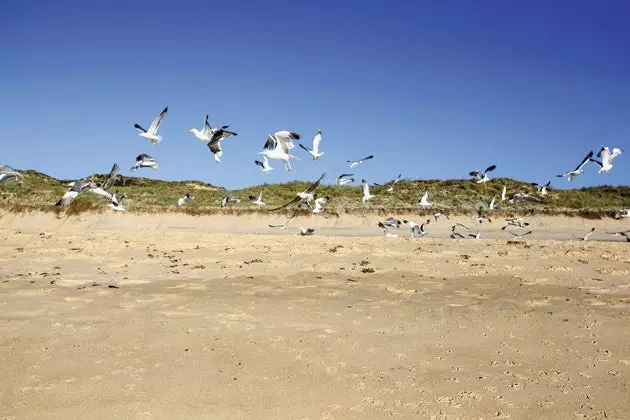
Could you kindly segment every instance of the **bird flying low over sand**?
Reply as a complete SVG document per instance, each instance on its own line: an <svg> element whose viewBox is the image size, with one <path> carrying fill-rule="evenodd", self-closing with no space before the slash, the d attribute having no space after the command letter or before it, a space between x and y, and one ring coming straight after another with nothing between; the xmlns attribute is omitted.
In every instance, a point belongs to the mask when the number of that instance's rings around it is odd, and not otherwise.
<svg viewBox="0 0 630 420"><path fill-rule="evenodd" d="M322 206L324 205L328 202L329 198L328 196L324 197L321 197L314 200L315 207L312 211L313 214L317 214L321 213L326 209Z"/></svg>
<svg viewBox="0 0 630 420"><path fill-rule="evenodd" d="M532 234L532 230L522 233L515 233L517 232L508 231L508 233L512 235L513 239L514 240L518 240L522 238L524 236Z"/></svg>
<svg viewBox="0 0 630 420"><path fill-rule="evenodd" d="M327 173L323 173L318 180L312 183L305 191L296 193L296 197L291 200L283 205L272 209L268 209L268 211L273 211L281 209L298 202L302 200L313 201L313 192L325 177Z"/></svg>
<svg viewBox="0 0 630 420"><path fill-rule="evenodd" d="M577 237L575 238L581 240L585 241L589 240L590 236L591 237L595 230L595 227L593 227L592 229L583 236L581 237Z"/></svg>
<svg viewBox="0 0 630 420"><path fill-rule="evenodd" d="M475 179L477 183L485 183L489 181L488 173L493 171L496 169L496 165L491 165L482 172L480 171L473 171L468 174Z"/></svg>
<svg viewBox="0 0 630 420"><path fill-rule="evenodd" d="M608 147L603 147L599 152L597 156L601 158L601 160L597 160L592 158L590 160L595 163L597 163L600 167L598 173L604 172L610 174L610 171L613 167L612 163L613 159L622 154L623 149L617 148L613 148L612 153Z"/></svg>
<svg viewBox="0 0 630 420"><path fill-rule="evenodd" d="M222 208L230 204L236 204L240 202L241 200L237 198L232 194L230 194L224 198L221 203L221 206Z"/></svg>
<svg viewBox="0 0 630 420"><path fill-rule="evenodd" d="M111 200L112 196L107 190L111 188L114 184L119 171L119 167L117 163L114 163L107 178L104 181L104 182L94 188L91 188L91 192L92 192L106 199Z"/></svg>
<svg viewBox="0 0 630 420"><path fill-rule="evenodd" d="M133 126L140 131L138 135L145 138L150 140L154 146L155 145L162 141L163 137L157 134L158 129L162 121L166 116L168 111L168 107L165 107L162 111L153 121L150 126L148 130L145 129L137 123Z"/></svg>
<svg viewBox="0 0 630 420"><path fill-rule="evenodd" d="M551 181L548 181L546 184L542 185L540 185L536 183L532 183L532 187L533 186L536 188L539 195L544 196L548 195L548 189L549 189L551 185Z"/></svg>
<svg viewBox="0 0 630 420"><path fill-rule="evenodd" d="M401 178L401 174L399 174L396 179L394 179L392 183L388 189L385 191L389 192L393 192L394 188L395 185L399 182Z"/></svg>
<svg viewBox="0 0 630 420"><path fill-rule="evenodd" d="M153 158L146 154L142 154L136 157L136 163L129 170L133 172L141 168L151 167L154 171L160 166L158 164Z"/></svg>
<svg viewBox="0 0 630 420"><path fill-rule="evenodd" d="M8 180L8 179L15 178L23 179L23 175L17 171L10 167L6 165L0 165L0 184Z"/></svg>
<svg viewBox="0 0 630 420"><path fill-rule="evenodd" d="M313 235L316 229L304 227L300 227L300 232L299 230L298 235L302 236L306 236Z"/></svg>
<svg viewBox="0 0 630 420"><path fill-rule="evenodd" d="M288 224L295 216L293 215L282 225L267 225L271 228L277 228L283 230L285 230L286 229Z"/></svg>
<svg viewBox="0 0 630 420"><path fill-rule="evenodd" d="M191 193L186 193L184 196L178 199L177 206L180 207L185 204L192 201L195 197L190 194Z"/></svg>
<svg viewBox="0 0 630 420"><path fill-rule="evenodd" d="M365 161L373 159L374 157L373 155L369 155L365 157L357 160L351 161L352 160L347 160L348 163L350 163L350 167L352 168L360 164L365 162Z"/></svg>
<svg viewBox="0 0 630 420"><path fill-rule="evenodd" d="M248 198L251 202L260 208L264 207L265 205L266 204L262 201L263 189L261 189L258 195L259 196L254 196L250 195Z"/></svg>
<svg viewBox="0 0 630 420"><path fill-rule="evenodd" d="M96 188L96 184L86 179L81 179L71 183L70 186L59 201L54 206L66 206L70 204L74 199L84 192L92 188Z"/></svg>
<svg viewBox="0 0 630 420"><path fill-rule="evenodd" d="M590 151L581 162L574 170L567 172L563 174L556 175L556 177L566 177L569 182L584 172L584 166L589 162L593 155L593 151Z"/></svg>
<svg viewBox="0 0 630 420"><path fill-rule="evenodd" d="M425 191L425 192L421 198L420 198L415 206L425 208L430 206L433 204L428 202L428 191Z"/></svg>
<svg viewBox="0 0 630 420"><path fill-rule="evenodd" d="M389 237L396 237L399 235L392 234L389 230L387 226L382 222L378 222L378 226L382 229L384 236Z"/></svg>
<svg viewBox="0 0 630 420"><path fill-rule="evenodd" d="M115 192L112 196L110 204L110 209L111 207L114 211L118 211L127 212L126 205L125 206L126 197L124 193L119 200L117 197L118 192Z"/></svg>
<svg viewBox="0 0 630 420"><path fill-rule="evenodd" d="M375 197L374 195L370 194L370 191L368 183L363 179L362 182L362 202L366 202Z"/></svg>
<svg viewBox="0 0 630 420"><path fill-rule="evenodd" d="M324 153L325 152L319 152L319 145L322 139L322 131L323 130L319 129L313 140L313 144L312 149L309 148L300 143L299 142L299 146L310 154L313 158L313 160L319 160Z"/></svg>
<svg viewBox="0 0 630 420"><path fill-rule="evenodd" d="M258 154L264 156L270 159L283 161L285 165L285 169L292 172L292 168L290 164L290 159L294 159L298 160L300 159L288 152L294 147L293 140L300 140L300 135L296 133L287 131L279 131L274 134L274 136L269 136L263 147L263 151Z"/></svg>
<svg viewBox="0 0 630 420"><path fill-rule="evenodd" d="M340 185L345 185L351 183L355 181L354 177L353 179L354 174L341 174L336 180L336 184L342 186Z"/></svg>

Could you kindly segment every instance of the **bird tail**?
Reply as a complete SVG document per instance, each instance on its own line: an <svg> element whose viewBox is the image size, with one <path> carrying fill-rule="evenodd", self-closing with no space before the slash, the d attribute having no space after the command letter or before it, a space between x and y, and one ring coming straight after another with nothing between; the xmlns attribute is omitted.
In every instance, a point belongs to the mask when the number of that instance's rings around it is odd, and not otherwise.
<svg viewBox="0 0 630 420"><path fill-rule="evenodd" d="M159 135L154 136L156 137L153 143L153 145L155 145L159 143L163 140L163 136Z"/></svg>

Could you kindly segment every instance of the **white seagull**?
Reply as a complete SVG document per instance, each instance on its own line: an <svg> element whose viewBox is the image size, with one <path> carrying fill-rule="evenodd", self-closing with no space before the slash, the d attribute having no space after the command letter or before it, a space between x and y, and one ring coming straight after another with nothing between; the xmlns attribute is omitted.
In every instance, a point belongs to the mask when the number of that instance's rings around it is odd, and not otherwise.
<svg viewBox="0 0 630 420"><path fill-rule="evenodd" d="M608 147L603 147L599 152L597 156L601 158L601 161L594 159L589 159L593 162L597 163L600 167L598 173L606 172L610 174L610 171L613 167L612 163L613 159L623 153L623 149L617 148L613 148L612 153Z"/></svg>
<svg viewBox="0 0 630 420"><path fill-rule="evenodd" d="M151 140L152 144L155 145L162 141L163 137L157 134L158 129L162 121L166 116L168 111L168 107L165 107L161 113L154 119L150 126L148 130L145 129L137 123L133 126L141 132L138 135L147 139Z"/></svg>
<svg viewBox="0 0 630 420"><path fill-rule="evenodd" d="M496 165L491 165L482 172L480 171L473 171L468 174L473 177L474 177L477 183L485 183L489 181L488 173L491 172L496 169Z"/></svg>
<svg viewBox="0 0 630 420"><path fill-rule="evenodd" d="M395 180L394 180L392 184L386 191L389 192L393 192L394 188L394 187L396 184L401 178L401 174L399 174Z"/></svg>
<svg viewBox="0 0 630 420"><path fill-rule="evenodd" d="M362 182L362 202L366 202L375 197L374 195L370 194L370 191L368 183L363 179Z"/></svg>
<svg viewBox="0 0 630 420"><path fill-rule="evenodd" d="M319 145L322 139L322 130L320 129L315 136L313 140L313 148L311 149L299 143L299 146L310 154L313 158L313 160L319 160L320 158L324 153L325 152L319 152Z"/></svg>
<svg viewBox="0 0 630 420"><path fill-rule="evenodd" d="M521 228L528 226L530 226L528 222L524 221L524 219L520 217L516 218L514 218L506 219L506 225L504 225L501 229L501 230L505 230L508 226L515 226Z"/></svg>
<svg viewBox="0 0 630 420"><path fill-rule="evenodd" d="M401 224L401 221L393 217L389 217L382 222L383 224L390 228L399 228Z"/></svg>
<svg viewBox="0 0 630 420"><path fill-rule="evenodd" d="M0 165L0 184L6 181L11 178L16 178L23 179L23 175L7 165Z"/></svg>
<svg viewBox="0 0 630 420"><path fill-rule="evenodd" d="M255 164L260 167L263 174L264 174L273 170L274 168L270 166L268 160L267 156L263 156L263 160L262 162L257 160L254 161Z"/></svg>
<svg viewBox="0 0 630 420"><path fill-rule="evenodd" d="M355 179L351 177L355 175L353 174L341 174L336 180L336 184L342 186L340 185L345 185L353 182L356 180Z"/></svg>
<svg viewBox="0 0 630 420"><path fill-rule="evenodd" d="M552 181L548 181L545 185L540 185L536 183L532 183L532 186L536 187L538 194L542 196L546 196L548 193L548 188L550 188L551 182Z"/></svg>
<svg viewBox="0 0 630 420"><path fill-rule="evenodd" d="M630 208L624 208L626 209L621 209L615 213L614 217L615 219L619 219L630 218Z"/></svg>
<svg viewBox="0 0 630 420"><path fill-rule="evenodd" d="M594 227L582 237L576 237L577 239L585 241L589 240L590 236L594 233L595 229L595 227Z"/></svg>
<svg viewBox="0 0 630 420"><path fill-rule="evenodd" d="M286 131L279 131L273 136L269 136L263 147L264 149L259 155L265 156L271 159L284 161L286 171L292 171L292 168L290 164L290 159L300 159L288 152L294 147L292 140L301 138L299 134Z"/></svg>
<svg viewBox="0 0 630 420"><path fill-rule="evenodd" d="M373 155L369 155L361 159L353 161L349 160L346 161L349 163L350 163L350 167L352 168L362 163L367 160L373 159L374 156Z"/></svg>
<svg viewBox="0 0 630 420"><path fill-rule="evenodd" d="M267 225L271 228L278 228L282 230L284 230L286 229L288 224L295 216L291 216L283 225Z"/></svg>
<svg viewBox="0 0 630 420"><path fill-rule="evenodd" d="M532 234L532 230L522 233L517 233L509 231L507 232L510 233L512 235L514 240L518 240L522 238L524 236Z"/></svg>
<svg viewBox="0 0 630 420"><path fill-rule="evenodd" d="M428 191L425 191L424 195L419 199L416 205L418 207L419 207L425 208L430 206L433 204L428 202Z"/></svg>
<svg viewBox="0 0 630 420"><path fill-rule="evenodd" d="M584 166L589 162L593 155L593 151L590 151L578 166L573 170L563 174L556 175L556 177L566 177L569 182L573 180L576 177L584 172Z"/></svg>
<svg viewBox="0 0 630 420"><path fill-rule="evenodd" d="M326 175L326 173L323 173L318 180L312 183L305 191L296 193L296 197L281 206L272 209L268 209L268 211L273 211L281 209L302 200L306 200L308 202L312 201L314 198L313 192L319 185Z"/></svg>
<svg viewBox="0 0 630 420"><path fill-rule="evenodd" d="M434 218L437 223L439 217L444 217L448 220L449 218L447 214L443 212L438 212L434 213Z"/></svg>
<svg viewBox="0 0 630 420"><path fill-rule="evenodd" d="M125 197L124 193L118 201L117 194L119 192L115 192L112 196L111 201L109 206L115 211L118 211L127 212L126 205L125 207L126 195Z"/></svg>
<svg viewBox="0 0 630 420"><path fill-rule="evenodd" d="M261 187L261 190L258 195L259 196L251 196L251 195L248 197L249 199L252 203L260 208L264 207L266 205L265 204L262 200L263 190Z"/></svg>
<svg viewBox="0 0 630 420"><path fill-rule="evenodd" d="M313 235L313 234L315 231L315 229L311 228L304 227L300 227L300 230L298 234L301 236Z"/></svg>
<svg viewBox="0 0 630 420"><path fill-rule="evenodd" d="M87 190L92 189L98 187L94 183L90 181L85 179L80 179L82 180L75 181L70 184L70 188L65 192L63 196L54 206L66 206L70 204L75 198Z"/></svg>
<svg viewBox="0 0 630 420"><path fill-rule="evenodd" d="M387 226L381 222L378 222L378 226L382 229L383 233L386 237L396 237L399 235L392 234L389 230Z"/></svg>
<svg viewBox="0 0 630 420"><path fill-rule="evenodd" d="M322 206L328 202L329 198L327 195L326 197L324 197L316 198L314 202L315 203L315 207L312 212L312 213L317 214L321 213L326 209Z"/></svg>
<svg viewBox="0 0 630 420"><path fill-rule="evenodd" d="M223 152L221 146L221 142L225 139L233 136L237 136L238 134L234 132L225 130L224 128L218 128L212 133L210 141L206 145L213 154L216 163L220 163Z"/></svg>
<svg viewBox="0 0 630 420"><path fill-rule="evenodd" d="M208 119L208 115L206 115L204 119L204 124L203 129L199 130L195 128L189 129L188 132L192 133L197 139L205 143L207 143L211 141L214 134L221 130L225 131L230 125L226 125L219 127L214 128L209 124ZM227 131L226 131L226 133L232 133ZM232 135L237 135L235 134L229 134Z"/></svg>
<svg viewBox="0 0 630 420"><path fill-rule="evenodd" d="M186 203L190 202L196 198L189 193L186 193L184 196L178 199L177 206L180 207Z"/></svg>
<svg viewBox="0 0 630 420"><path fill-rule="evenodd" d="M420 225L412 221L407 220L403 220L403 223L409 226L410 230L410 236L420 236Z"/></svg>
<svg viewBox="0 0 630 420"><path fill-rule="evenodd" d="M119 167L117 163L114 163L107 178L104 181L104 182L94 188L91 188L91 192L106 199L111 200L113 196L107 190L113 186L115 182L117 175L119 171Z"/></svg>
<svg viewBox="0 0 630 420"><path fill-rule="evenodd" d="M222 208L230 204L236 204L240 202L241 200L237 198L232 194L230 194L224 198L221 203L221 206Z"/></svg>
<svg viewBox="0 0 630 420"><path fill-rule="evenodd" d="M159 166L158 164L153 158L146 154L142 154L136 157L136 163L130 169L132 172L137 170L140 168L150 167L151 168L155 171Z"/></svg>
<svg viewBox="0 0 630 420"><path fill-rule="evenodd" d="M506 200L507 187L506 183L503 187L501 196L501 200L502 202Z"/></svg>

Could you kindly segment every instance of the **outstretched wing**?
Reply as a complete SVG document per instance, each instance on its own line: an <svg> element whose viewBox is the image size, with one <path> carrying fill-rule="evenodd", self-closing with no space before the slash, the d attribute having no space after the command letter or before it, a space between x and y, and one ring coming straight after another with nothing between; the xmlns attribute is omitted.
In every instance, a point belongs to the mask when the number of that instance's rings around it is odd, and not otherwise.
<svg viewBox="0 0 630 420"><path fill-rule="evenodd" d="M306 151L310 153L312 150L305 146L300 143L298 143L299 146Z"/></svg>
<svg viewBox="0 0 630 420"><path fill-rule="evenodd" d="M162 121L166 116L168 111L168 107L165 107L159 115L155 118L150 126L148 131L154 134L156 133Z"/></svg>
<svg viewBox="0 0 630 420"><path fill-rule="evenodd" d="M589 154L587 154L580 164L575 168L575 171L578 171L582 169L589 161L593 156L593 151L590 151Z"/></svg>
<svg viewBox="0 0 630 420"><path fill-rule="evenodd" d="M101 186L102 190L107 190L113 186L120 168L116 162L112 167L108 177Z"/></svg>
<svg viewBox="0 0 630 420"><path fill-rule="evenodd" d="M484 174L490 172L491 172L496 169L496 165L492 165L488 167L484 172Z"/></svg>

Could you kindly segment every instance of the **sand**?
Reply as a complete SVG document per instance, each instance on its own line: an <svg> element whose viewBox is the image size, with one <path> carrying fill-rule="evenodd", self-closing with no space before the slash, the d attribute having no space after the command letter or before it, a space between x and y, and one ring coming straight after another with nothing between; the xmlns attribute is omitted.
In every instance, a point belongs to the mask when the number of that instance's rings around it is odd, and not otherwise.
<svg viewBox="0 0 630 420"><path fill-rule="evenodd" d="M0 419L383 419L598 418L623 419L630 417L630 244L619 242L540 240L509 242L504 239L473 240L382 238L370 217L301 220L282 234L264 227L267 222L283 222L285 218L108 214L59 219L46 214L0 215ZM532 228L562 239L589 229L629 229L628 222L549 218L534 219ZM293 234L300 224L315 226L328 234L302 238ZM448 231L449 222L436 222L434 231ZM484 229L488 236L499 235L497 226Z"/></svg>

